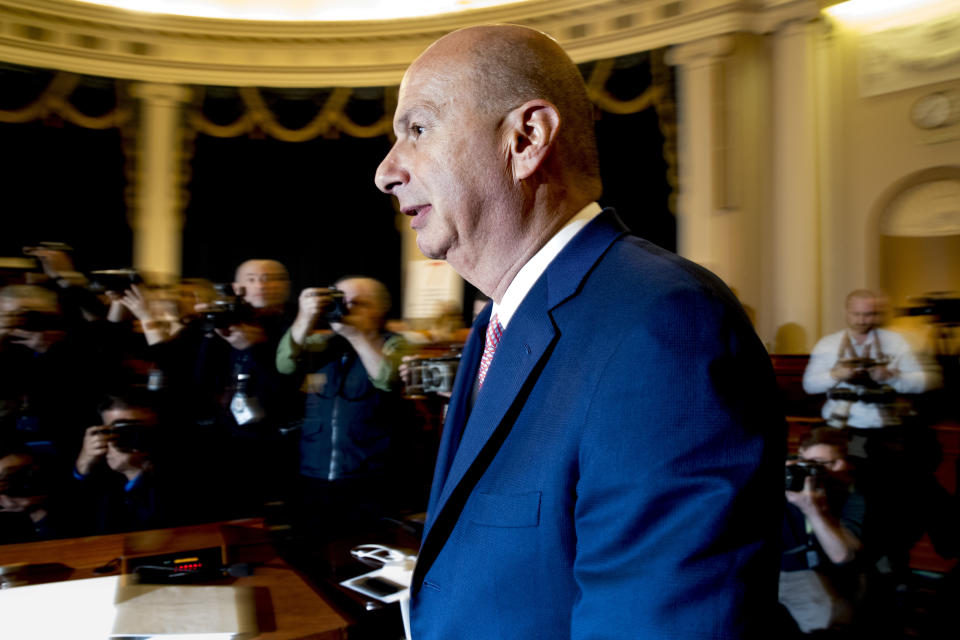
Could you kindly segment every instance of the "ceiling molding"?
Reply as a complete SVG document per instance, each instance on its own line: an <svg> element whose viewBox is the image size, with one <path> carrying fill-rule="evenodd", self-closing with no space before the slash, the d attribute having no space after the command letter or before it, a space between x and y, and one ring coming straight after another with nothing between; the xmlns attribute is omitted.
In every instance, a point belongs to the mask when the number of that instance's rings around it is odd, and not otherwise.
<svg viewBox="0 0 960 640"><path fill-rule="evenodd" d="M150 82L240 86L318 87L323 86L377 86L398 84L406 67L430 43L451 30L473 24L512 22L538 28L556 37L577 63L617 56L740 31L763 32L774 28L787 17L813 19L820 13L818 0L542 0L422 18L345 22L272 22L151 15L62 0L0 0L0 61L17 64Z"/></svg>

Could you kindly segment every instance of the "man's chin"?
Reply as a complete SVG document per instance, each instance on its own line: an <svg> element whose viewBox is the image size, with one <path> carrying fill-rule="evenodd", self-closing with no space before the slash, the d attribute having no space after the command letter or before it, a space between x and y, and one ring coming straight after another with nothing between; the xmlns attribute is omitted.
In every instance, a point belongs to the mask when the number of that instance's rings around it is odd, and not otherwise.
<svg viewBox="0 0 960 640"><path fill-rule="evenodd" d="M430 245L426 241L422 239L422 236L418 234L417 245L423 255L431 259L445 260L446 252Z"/></svg>

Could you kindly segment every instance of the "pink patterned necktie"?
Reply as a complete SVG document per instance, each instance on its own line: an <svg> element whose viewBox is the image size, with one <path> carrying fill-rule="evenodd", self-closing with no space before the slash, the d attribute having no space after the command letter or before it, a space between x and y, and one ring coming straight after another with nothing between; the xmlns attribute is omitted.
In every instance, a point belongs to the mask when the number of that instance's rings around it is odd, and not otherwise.
<svg viewBox="0 0 960 640"><path fill-rule="evenodd" d="M484 351L480 363L478 373L478 389L482 387L488 369L490 365L502 335L503 329L495 313L491 318L487 328Z"/></svg>

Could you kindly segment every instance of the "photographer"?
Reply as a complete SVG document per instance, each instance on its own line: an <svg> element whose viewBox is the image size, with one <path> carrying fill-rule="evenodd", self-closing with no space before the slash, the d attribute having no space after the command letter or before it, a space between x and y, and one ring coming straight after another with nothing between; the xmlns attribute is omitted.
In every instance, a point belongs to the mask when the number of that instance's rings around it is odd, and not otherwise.
<svg viewBox="0 0 960 640"><path fill-rule="evenodd" d="M172 435L167 424L163 426L148 392L127 392L109 396L101 406L101 424L87 428L73 470L78 526L87 533L98 534L166 527L193 521L200 512L200 496L205 490L204 485L194 482L189 469L183 464L172 466L168 450L173 444L185 449L190 439ZM215 514L213 501L207 500L202 509L212 520Z"/></svg>
<svg viewBox="0 0 960 640"><path fill-rule="evenodd" d="M96 357L88 341L68 331L67 322L56 294L48 289L34 285L9 285L0 290L0 436L17 439L41 454L72 454L71 447L94 404L90 399L96 397L96 388L103 375L103 362Z"/></svg>
<svg viewBox="0 0 960 640"><path fill-rule="evenodd" d="M937 550L947 554L956 553L956 525L949 515L949 497L934 474L941 455L940 446L929 424L930 416L915 411L909 396L932 390L940 384L939 369L916 354L900 334L880 328L885 312L885 300L877 293L858 289L847 297L848 329L825 337L814 347L804 378L804 389L809 393L828 393L822 413L831 426L849 427L849 455L858 457L858 485L870 505L870 541L862 555L870 570L871 582L885 588L871 590L876 594L886 590L886 597L893 597L898 584L910 578L910 551L925 533L929 533Z"/></svg>
<svg viewBox="0 0 960 640"><path fill-rule="evenodd" d="M23 247L23 253L36 259L43 273L34 275L29 282L41 285L56 293L68 324L72 328L81 326L85 323L101 320L106 316L107 309L103 302L89 287L90 282L84 274L76 269L73 258L73 248L61 242L40 242L36 244Z"/></svg>
<svg viewBox="0 0 960 640"><path fill-rule="evenodd" d="M328 541L355 530L369 528L389 509L397 478L391 476L396 447L406 426L399 390L398 364L407 346L402 336L385 331L385 319L390 306L389 296L383 284L370 278L347 278L336 282L335 289L309 288L300 293L298 317L281 340L276 357L277 370L304 383L304 414L300 442L301 525L310 539L318 538ZM313 332L320 319L326 319L333 332Z"/></svg>
<svg viewBox="0 0 960 640"><path fill-rule="evenodd" d="M824 426L813 430L800 446L798 459L787 461L786 513L784 517L779 599L789 612L800 630L805 633L848 625L853 622L854 604L860 588L860 572L855 560L861 548L865 507L863 496L853 487L849 464L846 458L847 440L844 433Z"/></svg>
<svg viewBox="0 0 960 640"><path fill-rule="evenodd" d="M289 466L279 431L288 421L295 390L286 378L277 373L274 363L278 341L286 325L283 314L289 290L289 278L285 267L275 260L247 260L238 266L232 285L217 285L217 293L212 300L197 306L198 315L171 339L153 344L151 354L164 374L168 396L174 400L179 422L194 426L192 441L208 461L210 481L223 487L224 495L230 497L232 514L238 516L260 515L266 502L278 499L285 489L281 478L285 467ZM255 478L248 471L254 467L263 469L261 477Z"/></svg>
<svg viewBox="0 0 960 640"><path fill-rule="evenodd" d="M879 328L884 319L885 307L883 298L874 292L866 290L856 290L847 295L846 306L847 329L824 337L814 347L803 377L803 389L810 394L828 393L828 398L821 413L831 426L841 427L848 426L858 430L877 429L900 426L906 413L902 398L896 398L897 394L919 394L937 385L938 377L933 369L924 367L905 339L895 332ZM856 455L868 456L859 439L852 443ZM857 435L867 436L865 431Z"/></svg>

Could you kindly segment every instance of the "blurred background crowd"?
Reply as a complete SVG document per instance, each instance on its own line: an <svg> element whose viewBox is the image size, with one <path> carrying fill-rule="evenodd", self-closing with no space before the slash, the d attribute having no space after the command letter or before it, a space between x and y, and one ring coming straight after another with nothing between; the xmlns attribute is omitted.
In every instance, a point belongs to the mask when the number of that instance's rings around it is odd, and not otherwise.
<svg viewBox="0 0 960 640"><path fill-rule="evenodd" d="M190 278L172 286L153 283L131 268L78 273L69 246L51 242L23 249L28 258L3 270L0 285L0 543L118 532L248 516L266 516L279 527L303 526L315 543L370 525L386 514L418 512L426 506L433 440L416 416L417 404L404 397L397 372L401 357L412 351L408 340L385 327L391 300L385 287L373 278L344 278L334 287L309 288L291 305L289 272L278 261L253 259L238 265L233 283L215 283ZM407 333L415 342L436 342L424 334Z"/></svg>

